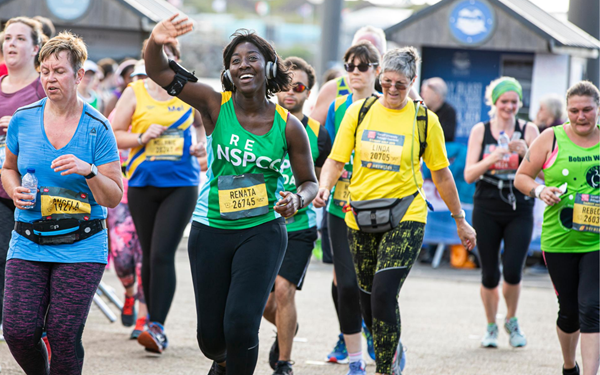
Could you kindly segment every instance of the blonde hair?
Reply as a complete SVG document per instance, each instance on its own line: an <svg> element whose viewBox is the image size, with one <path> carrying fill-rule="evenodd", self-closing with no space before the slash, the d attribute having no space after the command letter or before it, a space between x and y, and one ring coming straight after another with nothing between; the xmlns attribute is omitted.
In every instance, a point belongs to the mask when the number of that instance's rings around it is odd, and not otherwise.
<svg viewBox="0 0 600 375"><path fill-rule="evenodd" d="M27 26L31 29L31 34L32 44L39 47L38 53L34 59L34 65L36 69L39 67L38 57L41 49L47 40L44 36L42 23L39 21L28 17L20 16L9 19L5 25L3 32L3 36L1 39L2 44L4 40L4 35L8 27L12 24L21 23Z"/></svg>
<svg viewBox="0 0 600 375"><path fill-rule="evenodd" d="M39 62L41 63L53 55L57 58L61 52L66 51L70 62L75 74L81 69L88 56L85 44L81 38L67 31L63 31L53 38L48 41L43 47L39 55Z"/></svg>
<svg viewBox="0 0 600 375"><path fill-rule="evenodd" d="M490 83L486 88L484 96L485 104L491 107L490 111L488 113L491 118L495 117L497 111L496 106L492 98L492 94L497 85L504 81L510 79L514 80L514 78L506 76L501 77L496 79L490 82ZM523 102L520 98L518 107L519 109L523 106Z"/></svg>

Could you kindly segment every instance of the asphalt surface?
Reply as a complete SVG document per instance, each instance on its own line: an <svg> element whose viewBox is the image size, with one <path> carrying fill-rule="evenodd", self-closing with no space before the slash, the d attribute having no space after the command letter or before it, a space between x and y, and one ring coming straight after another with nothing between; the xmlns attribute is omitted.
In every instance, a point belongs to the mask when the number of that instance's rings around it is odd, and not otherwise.
<svg viewBox="0 0 600 375"><path fill-rule="evenodd" d="M400 293L400 306L402 317L402 340L407 349L407 364L403 375L477 374L494 375L507 374L548 375L561 373L562 360L555 330L557 304L554 292L547 274L532 274L526 271L518 314L521 326L529 341L527 347L513 350L508 344L508 335L501 329L499 349L481 349L479 343L486 325L479 294L479 270L455 270L446 265L434 270L429 266L418 264L413 269ZM147 353L136 342L128 339L131 329L122 326L120 322L110 323L96 306L92 306L83 337L85 352L84 374L158 374L207 374L212 363L200 353L196 340L194 299L186 246L188 240L184 238L177 253L176 260L178 276L177 290L166 326L170 347L160 356ZM312 375L346 375L348 366L328 364L322 361L336 342L339 330L330 294L333 266L312 260L303 290L296 295L300 328L293 349L294 373ZM263 319L260 332L260 348L259 359L255 374L272 374L267 362L269 348L274 338L274 327ZM0 356L1 374L23 374L12 357L5 342L0 344ZM122 289L114 271L106 271L103 281L114 288L121 297ZM368 358L367 374L374 374L375 364ZM506 308L501 304L498 321L502 321Z"/></svg>

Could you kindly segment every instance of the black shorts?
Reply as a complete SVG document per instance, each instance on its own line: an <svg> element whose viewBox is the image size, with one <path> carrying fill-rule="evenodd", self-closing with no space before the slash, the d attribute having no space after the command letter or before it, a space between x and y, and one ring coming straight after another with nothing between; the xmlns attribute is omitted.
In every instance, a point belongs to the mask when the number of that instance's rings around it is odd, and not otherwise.
<svg viewBox="0 0 600 375"><path fill-rule="evenodd" d="M298 231L288 232L288 246L278 275L286 279L291 283L296 285L297 290L301 290L315 243L318 237L316 226L308 229Z"/></svg>

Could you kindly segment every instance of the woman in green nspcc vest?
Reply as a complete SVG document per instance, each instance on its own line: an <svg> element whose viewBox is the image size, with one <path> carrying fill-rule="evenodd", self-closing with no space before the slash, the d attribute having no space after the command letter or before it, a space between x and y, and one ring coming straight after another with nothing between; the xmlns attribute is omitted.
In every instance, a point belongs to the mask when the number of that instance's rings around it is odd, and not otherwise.
<svg viewBox="0 0 600 375"><path fill-rule="evenodd" d="M256 365L258 350L258 331L263 310L280 266L287 244L287 236L284 219L311 202L318 189L307 135L302 123L284 109L268 100L271 95L287 88L291 83L290 74L281 63L275 51L266 40L249 31L237 31L223 52L224 71L221 79L225 91L221 93L202 83L175 62L168 61L162 50L163 45L192 30L192 25L185 19L175 21L174 16L157 24L152 33L146 51L146 68L148 76L168 91L199 110L206 128L208 161L207 182L203 185L193 217L193 223L188 246L197 306L197 338L202 352L214 361L210 374L252 374ZM280 165L287 153L290 160L297 186L297 193L284 192Z"/></svg>
<svg viewBox="0 0 600 375"><path fill-rule="evenodd" d="M584 375L594 375L598 373L600 362L600 256L600 132L598 124L600 99L600 92L591 82L581 81L566 91L568 122L545 130L531 146L516 174L515 185L522 193L542 200L548 205L544 212L541 240L541 246L548 270L558 298L559 308L557 323L557 332L563 355L563 375L581 374L576 360L576 350L580 336ZM544 171L545 185L539 184L534 180L540 171Z"/></svg>

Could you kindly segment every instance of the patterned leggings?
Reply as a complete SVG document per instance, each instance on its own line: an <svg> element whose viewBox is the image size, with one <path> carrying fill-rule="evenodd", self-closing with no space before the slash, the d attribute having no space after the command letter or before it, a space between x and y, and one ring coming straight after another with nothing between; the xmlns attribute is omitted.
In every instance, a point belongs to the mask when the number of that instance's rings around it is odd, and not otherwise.
<svg viewBox="0 0 600 375"><path fill-rule="evenodd" d="M12 259L7 262L4 308L4 333L5 339L13 356L26 374L47 375L72 375L81 374L83 364L84 352L81 340L84 327L93 297L102 277L105 265L98 263L53 263L28 261L17 259ZM50 370L45 347L41 339L44 327L52 350L52 360Z"/></svg>
<svg viewBox="0 0 600 375"><path fill-rule="evenodd" d="M373 334L376 357L376 373L390 374L393 360L399 340L401 331L400 316L398 300L400 290L409 272L417 257L422 244L425 224L419 222L407 221L399 224L396 228L384 233L365 233L348 228L348 236L350 248L352 252L361 296L361 309L365 323Z"/></svg>
<svg viewBox="0 0 600 375"><path fill-rule="evenodd" d="M116 273L125 289L134 285L137 277L137 291L136 298L141 303L145 303L143 289L141 280L142 256L142 251L138 236L127 204L121 203L116 207L108 210L107 222L109 231L110 249L114 264Z"/></svg>

